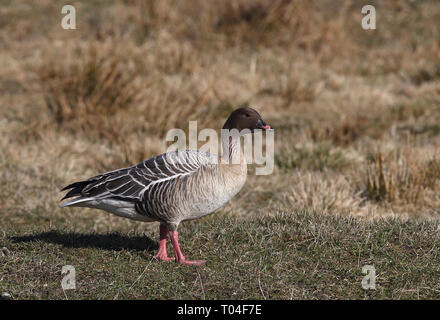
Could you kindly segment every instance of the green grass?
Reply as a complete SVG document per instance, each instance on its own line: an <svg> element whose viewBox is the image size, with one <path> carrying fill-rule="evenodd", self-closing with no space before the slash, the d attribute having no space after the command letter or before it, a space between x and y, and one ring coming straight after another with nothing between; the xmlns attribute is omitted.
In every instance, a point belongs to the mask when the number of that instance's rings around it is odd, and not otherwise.
<svg viewBox="0 0 440 320"><path fill-rule="evenodd" d="M358 218L302 213L286 213L271 217L262 217L251 220L238 219L226 214L218 214L202 219L182 224L179 231L183 253L190 259L207 259L206 265L199 267L180 266L175 263L161 263L152 258L157 248L157 232L148 236L134 232L95 233L86 227L73 229L60 226L30 227L8 227L0 229L0 247L6 247L5 253L0 253L0 292L8 292L16 299L160 299L388 299L440 298L438 253L440 222L390 219L369 222ZM62 290L60 284L62 278L61 271L63 265L73 265L76 270L76 290ZM375 265L377 290L364 290L361 285L363 265Z"/></svg>
<svg viewBox="0 0 440 320"><path fill-rule="evenodd" d="M298 148L293 146L289 146L280 152L278 152L275 158L275 162L278 167L284 170L296 168L304 170L316 170L323 171L325 168L333 170L340 170L346 167L350 164L349 160L345 158L341 151L332 149L334 148L328 143L324 142L317 144L311 148L310 147Z"/></svg>

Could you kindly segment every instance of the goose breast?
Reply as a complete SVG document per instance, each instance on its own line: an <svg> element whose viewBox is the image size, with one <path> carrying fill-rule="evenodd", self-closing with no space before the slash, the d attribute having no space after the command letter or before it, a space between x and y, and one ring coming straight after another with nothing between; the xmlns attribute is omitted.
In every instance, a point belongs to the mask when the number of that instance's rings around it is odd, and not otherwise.
<svg viewBox="0 0 440 320"><path fill-rule="evenodd" d="M196 151L186 151L177 153L163 154L161 161L165 161L168 167L173 168L176 164L185 165L193 169L187 173L153 185L145 192L143 197L136 209L143 214L152 217L157 217L159 220L178 225L181 221L195 219L211 213L221 207L227 202L239 191L246 181L246 166L238 165L237 170L226 170L222 165L218 164L218 158L208 153L203 153Z"/></svg>

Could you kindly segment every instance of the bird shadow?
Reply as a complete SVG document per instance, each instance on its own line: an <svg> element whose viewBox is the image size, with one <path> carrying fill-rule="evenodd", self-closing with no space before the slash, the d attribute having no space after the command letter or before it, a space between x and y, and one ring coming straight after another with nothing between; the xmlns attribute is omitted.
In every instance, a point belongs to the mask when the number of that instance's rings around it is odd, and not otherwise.
<svg viewBox="0 0 440 320"><path fill-rule="evenodd" d="M127 250L133 251L152 252L158 248L157 242L146 236L129 236L118 233L99 234L95 233L86 234L73 232L64 232L55 230L38 233L32 235L18 236L10 237L11 241L17 243L36 242L41 241L61 245L68 248L95 248L114 251Z"/></svg>

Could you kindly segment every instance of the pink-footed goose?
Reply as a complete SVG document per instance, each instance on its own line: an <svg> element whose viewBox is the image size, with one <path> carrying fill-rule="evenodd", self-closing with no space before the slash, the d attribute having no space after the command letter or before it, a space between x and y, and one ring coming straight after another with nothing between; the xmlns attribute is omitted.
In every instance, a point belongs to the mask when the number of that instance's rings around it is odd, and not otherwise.
<svg viewBox="0 0 440 320"><path fill-rule="evenodd" d="M61 205L61 207L73 206L97 208L124 217L136 220L149 222L156 221L160 222L160 235L159 250L155 257L160 260L165 261L176 260L179 264L200 265L206 261L201 260L191 261L186 259L182 253L179 246L177 229L181 221L199 218L211 213L221 207L240 191L246 181L247 167L240 143L239 135L222 135L222 153L220 157L195 150L175 151L162 154L130 167L116 170L68 185L62 191L71 189L62 200L72 197L77 197ZM222 128L228 130L236 129L241 132L245 129L253 130L258 129L267 130L271 129L262 119L258 112L251 108L245 107L232 112ZM174 250L175 258L167 257L166 242L169 234ZM238 157L239 161L232 161Z"/></svg>

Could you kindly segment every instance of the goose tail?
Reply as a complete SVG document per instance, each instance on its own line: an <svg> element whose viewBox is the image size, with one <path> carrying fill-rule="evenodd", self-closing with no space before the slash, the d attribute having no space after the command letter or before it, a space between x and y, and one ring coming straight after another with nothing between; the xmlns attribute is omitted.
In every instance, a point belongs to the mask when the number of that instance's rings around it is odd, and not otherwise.
<svg viewBox="0 0 440 320"><path fill-rule="evenodd" d="M60 207L75 206L83 206L88 202L94 199L92 198L94 197L86 196L82 193L82 192L84 188L90 184L89 180L84 181L76 182L65 187L60 191L65 191L71 189L61 200L62 201L68 198L77 197L75 198L62 204L60 204Z"/></svg>

